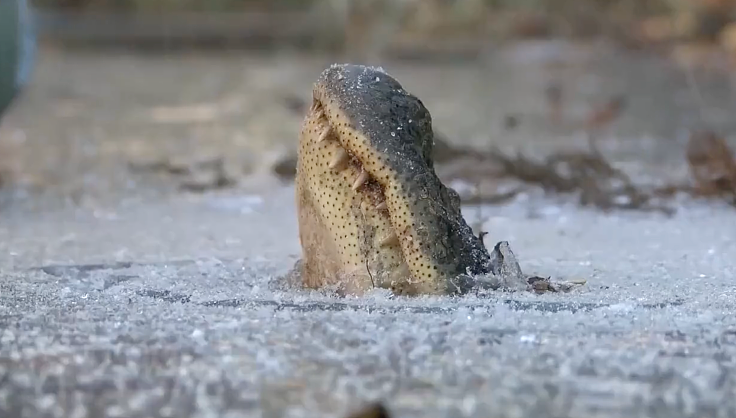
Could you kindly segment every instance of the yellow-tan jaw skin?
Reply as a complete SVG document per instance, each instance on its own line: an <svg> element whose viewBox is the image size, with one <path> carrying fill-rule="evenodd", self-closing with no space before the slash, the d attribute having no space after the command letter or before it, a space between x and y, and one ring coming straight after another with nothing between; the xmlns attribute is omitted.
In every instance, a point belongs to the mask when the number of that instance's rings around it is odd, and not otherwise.
<svg viewBox="0 0 736 418"><path fill-rule="evenodd" d="M300 239L303 255L300 274L303 286L313 288L336 286L341 293L360 294L373 287L388 288L399 294L439 294L464 293L469 288L472 275L490 272L489 254L462 217L458 194L443 185L435 173L432 158L433 135L430 115L419 99L404 90L397 81L379 69L350 64L331 66L322 73L313 89L313 102L300 132L296 182L296 194Z"/></svg>

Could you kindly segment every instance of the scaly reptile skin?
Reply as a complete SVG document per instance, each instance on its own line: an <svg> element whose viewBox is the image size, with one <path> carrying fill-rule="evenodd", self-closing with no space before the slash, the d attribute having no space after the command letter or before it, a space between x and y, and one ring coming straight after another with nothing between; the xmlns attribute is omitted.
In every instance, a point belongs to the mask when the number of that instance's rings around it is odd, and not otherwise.
<svg viewBox="0 0 736 418"><path fill-rule="evenodd" d="M463 294L474 284L472 276L491 272L490 254L462 217L458 193L443 184L435 173L432 159L433 133L431 115L418 98L404 90L398 81L379 69L350 64L331 66L321 74L313 89L313 101L300 132L296 182L296 192L302 259L295 267L303 285L309 288L333 286L342 294L360 294L373 287L389 288L398 294Z"/></svg>

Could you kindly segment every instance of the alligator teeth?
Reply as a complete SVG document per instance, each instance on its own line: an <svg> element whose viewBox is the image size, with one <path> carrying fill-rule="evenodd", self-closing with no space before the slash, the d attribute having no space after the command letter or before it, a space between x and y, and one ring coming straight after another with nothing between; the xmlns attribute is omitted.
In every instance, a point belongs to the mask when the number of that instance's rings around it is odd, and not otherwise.
<svg viewBox="0 0 736 418"><path fill-rule="evenodd" d="M382 201L382 202L376 205L375 208L378 210L383 210L387 209L387 206L386 201Z"/></svg>
<svg viewBox="0 0 736 418"><path fill-rule="evenodd" d="M380 245L380 246L384 247L396 244L399 242L397 234L395 232L391 232L391 234L381 240Z"/></svg>
<svg viewBox="0 0 736 418"><path fill-rule="evenodd" d="M327 139L331 131L331 127L329 125L325 127L320 134L317 141L318 143L322 142Z"/></svg>
<svg viewBox="0 0 736 418"><path fill-rule="evenodd" d="M335 154L329 164L329 168L334 169L348 161L349 157L345 149L340 147L335 152Z"/></svg>
<svg viewBox="0 0 736 418"><path fill-rule="evenodd" d="M322 107L320 107L315 109L316 112L315 117L318 119L320 119L324 117L324 108Z"/></svg>
<svg viewBox="0 0 736 418"><path fill-rule="evenodd" d="M361 173L355 181L352 187L352 190L355 191L368 181L370 177L368 173L364 170L366 169L361 169Z"/></svg>

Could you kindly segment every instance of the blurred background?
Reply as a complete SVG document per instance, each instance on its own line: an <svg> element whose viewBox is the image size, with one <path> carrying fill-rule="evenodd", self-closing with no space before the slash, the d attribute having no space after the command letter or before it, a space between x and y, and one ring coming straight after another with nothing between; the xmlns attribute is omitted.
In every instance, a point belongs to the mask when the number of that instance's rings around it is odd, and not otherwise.
<svg viewBox="0 0 736 418"><path fill-rule="evenodd" d="M684 151L692 131L709 129L731 141L736 122L733 67L736 59L736 0L115 0L29 0L32 20L21 13L25 0L1 0L0 21L0 95L13 102L0 115L0 164L2 205L44 197L72 205L99 205L125 198L242 187L259 189L290 182L299 127L311 94L311 86L323 68L336 61L380 65L422 99L431 112L439 138L466 154L500 147L530 154L588 147L591 134L609 159L632 173L658 178L687 175Z"/></svg>

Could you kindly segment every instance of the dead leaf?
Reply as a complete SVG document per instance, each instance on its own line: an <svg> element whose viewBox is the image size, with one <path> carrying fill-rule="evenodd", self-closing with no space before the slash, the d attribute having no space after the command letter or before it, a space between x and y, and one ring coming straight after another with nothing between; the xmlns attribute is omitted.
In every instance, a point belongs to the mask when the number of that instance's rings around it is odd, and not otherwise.
<svg viewBox="0 0 736 418"><path fill-rule="evenodd" d="M736 204L736 160L730 148L723 138L711 131L700 131L692 134L687 145L687 158L691 176L695 183L695 193L704 196L723 196L732 199Z"/></svg>
<svg viewBox="0 0 736 418"><path fill-rule="evenodd" d="M296 174L297 170L297 155L290 153L280 157L276 162L272 168L273 171L276 175L285 180L290 180L294 178Z"/></svg>
<svg viewBox="0 0 736 418"><path fill-rule="evenodd" d="M347 416L347 418L390 418L391 415L385 406L381 403L376 402L366 406L357 411L352 413Z"/></svg>
<svg viewBox="0 0 736 418"><path fill-rule="evenodd" d="M544 190L559 193L579 193L579 201L582 206L593 206L606 211L617 209L656 211L671 215L673 209L653 203L655 195L647 192L636 186L626 174L612 166L602 155L596 152L562 152L551 155L544 161L537 162L520 155L513 157L507 156L495 149L491 154L492 160L501 165L505 176L514 178L524 182L541 186Z"/></svg>

